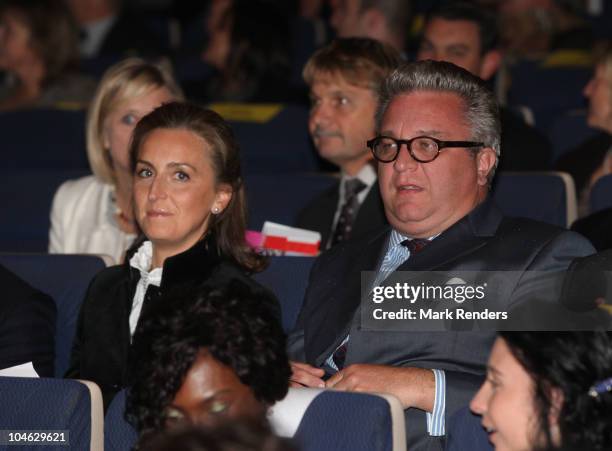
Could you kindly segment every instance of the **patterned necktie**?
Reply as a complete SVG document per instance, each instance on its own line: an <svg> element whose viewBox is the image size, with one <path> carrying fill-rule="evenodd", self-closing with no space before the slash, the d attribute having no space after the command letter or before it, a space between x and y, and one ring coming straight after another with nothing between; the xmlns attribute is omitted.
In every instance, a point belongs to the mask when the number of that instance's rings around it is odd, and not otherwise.
<svg viewBox="0 0 612 451"><path fill-rule="evenodd" d="M429 244L430 244L430 240L426 239L414 238L416 239L407 239L401 242L401 245L409 249L411 254L416 254L420 252Z"/></svg>
<svg viewBox="0 0 612 451"><path fill-rule="evenodd" d="M345 241L350 237L352 228L359 206L358 195L367 185L357 178L344 181L344 198L345 200L342 206L335 229L328 247L331 247L340 242Z"/></svg>

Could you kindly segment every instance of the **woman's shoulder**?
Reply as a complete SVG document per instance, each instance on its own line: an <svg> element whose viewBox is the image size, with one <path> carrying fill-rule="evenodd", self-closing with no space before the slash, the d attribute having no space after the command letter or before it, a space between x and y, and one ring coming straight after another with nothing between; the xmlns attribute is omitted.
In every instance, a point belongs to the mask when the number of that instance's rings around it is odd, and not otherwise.
<svg viewBox="0 0 612 451"><path fill-rule="evenodd" d="M75 179L68 180L61 184L55 195L54 202L54 208L68 207L75 204L91 205L93 202L97 210L100 202L110 198L111 186L101 182L96 176L91 175Z"/></svg>
<svg viewBox="0 0 612 451"><path fill-rule="evenodd" d="M115 265L104 268L94 276L89 285L88 294L106 294L112 292L124 282L130 280L130 267L126 264L119 265Z"/></svg>

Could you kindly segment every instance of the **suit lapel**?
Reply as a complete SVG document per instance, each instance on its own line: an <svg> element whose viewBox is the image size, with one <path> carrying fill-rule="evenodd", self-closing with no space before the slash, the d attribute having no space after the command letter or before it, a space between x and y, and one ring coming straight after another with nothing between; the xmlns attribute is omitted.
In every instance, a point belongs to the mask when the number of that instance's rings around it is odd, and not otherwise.
<svg viewBox="0 0 612 451"><path fill-rule="evenodd" d="M312 346L306 346L307 350L312 350L312 355L307 357L309 361L323 362L331 350L335 349L345 337L348 332L355 313L359 306L362 297L361 282L361 271L376 271L388 236L388 227L384 230L378 233L363 246L351 246L350 250L343 259L346 269L339 273L340 278L330 291L329 298L319 304L316 312L317 320L312 322L314 327L306 340L312 340Z"/></svg>
<svg viewBox="0 0 612 451"><path fill-rule="evenodd" d="M492 200L487 199L470 213L436 238L420 253L412 256L396 269L400 271L416 270L423 271L432 270L444 266L473 252L484 246L495 233L503 217L501 213Z"/></svg>
<svg viewBox="0 0 612 451"><path fill-rule="evenodd" d="M375 182L360 207L353 227L352 236L357 237L373 230L387 224L387 222L379 190L378 182Z"/></svg>

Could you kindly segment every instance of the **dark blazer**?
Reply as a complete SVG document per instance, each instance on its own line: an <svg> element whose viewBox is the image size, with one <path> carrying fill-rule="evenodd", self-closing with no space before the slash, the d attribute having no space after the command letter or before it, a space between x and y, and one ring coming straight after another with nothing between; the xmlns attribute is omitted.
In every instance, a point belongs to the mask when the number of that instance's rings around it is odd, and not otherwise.
<svg viewBox="0 0 612 451"><path fill-rule="evenodd" d="M494 335L482 332L423 332L374 331L362 329L360 321L361 271L376 271L384 254L390 230L386 228L361 239L347 241L322 254L314 264L302 309L295 330L289 335L288 348L290 358L323 368L326 359L350 332L350 338L345 364L364 363L442 369L446 374L446 417L467 404L484 378L485 365ZM511 271L504 277L498 302L509 306L521 300L533 283L534 274L526 271L562 270L568 267L571 258L590 254L594 250L588 241L576 234L550 225L529 220L505 218L491 200L487 200L435 239L423 250L409 259L397 269L403 271L445 270L486 271ZM427 436L424 412L408 408L406 415L409 449L443 449L443 439ZM548 291L549 286L539 286L543 291Z"/></svg>
<svg viewBox="0 0 612 451"><path fill-rule="evenodd" d="M330 237L333 221L339 201L339 193L340 181L328 189L324 191L316 197L303 209L299 212L295 225L297 227L317 231L321 234L321 249L324 249ZM375 182L360 207L356 218L352 228L351 237L358 237L377 229L388 223L384 211L384 210L377 181Z"/></svg>
<svg viewBox="0 0 612 451"><path fill-rule="evenodd" d="M56 320L56 306L53 300L47 295L35 289L0 264L0 286L2 286L2 297L0 303L0 370L32 361L37 374L43 377L54 377L54 355Z"/></svg>
<svg viewBox="0 0 612 451"><path fill-rule="evenodd" d="M127 367L130 344L129 317L136 288L140 276L138 271L126 264L107 268L99 273L91 283L81 310L71 357L70 367L65 377L91 380L97 383L102 391L105 410L117 392L126 386L128 380ZM160 287L150 285L147 290L139 321L139 325L148 315L154 315L166 298L171 302L173 290L183 292L193 286L204 284L214 286L222 286L232 280L239 279L255 290L264 291L271 307L280 318L278 302L273 294L253 280L239 267L216 253L216 245L210 239L198 242L194 247L180 254L167 258L164 263L162 279Z"/></svg>

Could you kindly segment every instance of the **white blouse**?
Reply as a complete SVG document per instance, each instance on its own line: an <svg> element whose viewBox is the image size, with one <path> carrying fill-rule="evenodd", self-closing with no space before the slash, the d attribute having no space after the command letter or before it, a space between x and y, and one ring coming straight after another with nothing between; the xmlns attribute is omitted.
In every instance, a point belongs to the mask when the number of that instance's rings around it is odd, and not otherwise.
<svg viewBox="0 0 612 451"><path fill-rule="evenodd" d="M102 254L110 256L115 264L120 263L127 249L135 239L135 235L126 233L121 230L115 218L116 209L114 199L114 187L101 182L94 176L87 176L79 179L66 181L58 189L54 198L51 213L51 228L49 236L49 253L83 253Z"/></svg>
<svg viewBox="0 0 612 451"><path fill-rule="evenodd" d="M149 285L153 285L159 287L161 283L163 267L160 267L150 270L152 258L152 244L149 240L141 245L136 253L132 257L129 262L130 266L136 269L140 272L140 277L136 289L129 318L130 336L133 336L135 330L141 313L146 292Z"/></svg>

